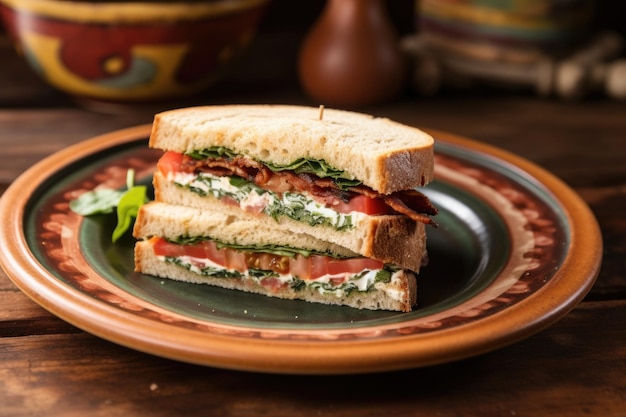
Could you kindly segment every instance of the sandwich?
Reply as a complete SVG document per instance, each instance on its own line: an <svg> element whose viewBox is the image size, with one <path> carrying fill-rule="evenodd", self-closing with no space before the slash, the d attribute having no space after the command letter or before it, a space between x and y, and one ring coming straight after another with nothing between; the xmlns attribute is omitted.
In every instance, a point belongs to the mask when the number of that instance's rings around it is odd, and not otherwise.
<svg viewBox="0 0 626 417"><path fill-rule="evenodd" d="M169 206L199 210L196 216L211 214L222 216L225 222L242 221L252 228L256 237L246 244L248 249L276 241L281 248L312 250L316 256L328 256L335 259L355 259L375 261L377 266L358 272L381 271L379 278L391 272L402 279L409 304L414 303L415 275L427 261L426 226L435 224L432 218L438 211L419 189L430 182L434 175L434 139L421 130L386 119L348 111L288 105L230 105L194 107L167 111L155 116L148 146L164 151L153 177L155 201ZM141 239L138 248L160 236L170 242L195 241L197 236L187 236L180 230L172 230L162 236L146 232L145 221L149 208L139 211L134 235ZM168 266L168 272L155 275L193 281L195 276L178 277ZM236 236L226 239L222 236L216 238L221 246L237 241ZM390 308L374 303L369 307L409 311L408 306ZM136 261L136 270L149 273L144 262ZM303 298L313 302L315 298L310 290ZM340 304L349 305L348 297L340 296ZM226 285L224 280L211 280L211 284ZM372 291L375 286L370 281L366 288ZM245 284L228 283L240 289ZM354 300L353 306L368 304ZM397 291L394 283L387 292ZM329 291L319 291L326 299ZM140 252L136 259L143 259Z"/></svg>
<svg viewBox="0 0 626 417"><path fill-rule="evenodd" d="M165 151L154 175L155 200L251 217L271 227L286 228L346 247L355 253L418 271L424 259L425 249L425 226L434 223L431 217L438 212L425 195L417 190L432 181L434 174L434 142L431 136L420 130L385 119L353 112L325 109L321 115L317 108L294 106L246 105L185 108L156 114L148 146Z"/></svg>
<svg viewBox="0 0 626 417"><path fill-rule="evenodd" d="M253 218L236 217L220 212L152 201L140 208L133 230L134 235L139 239L135 246L135 267L137 271L150 275L197 284L205 284L285 299L296 299L312 302L375 310L411 311L416 302L417 286L415 273L369 258L361 257L340 246L305 235L257 223Z"/></svg>

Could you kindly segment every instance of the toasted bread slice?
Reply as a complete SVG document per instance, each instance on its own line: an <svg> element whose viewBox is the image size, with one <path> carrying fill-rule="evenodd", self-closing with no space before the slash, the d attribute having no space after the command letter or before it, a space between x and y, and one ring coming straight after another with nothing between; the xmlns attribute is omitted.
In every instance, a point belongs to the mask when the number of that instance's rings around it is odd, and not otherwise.
<svg viewBox="0 0 626 417"><path fill-rule="evenodd" d="M199 237L208 236L215 240L228 244L247 245L278 245L332 254L343 257L351 257L359 255L341 246L303 234L277 228L273 225L265 225L258 222L254 217L239 216L237 211L233 214L216 211L154 201L143 205L140 209L133 228L133 236L139 239L146 239L154 236L171 238L186 237Z"/></svg>
<svg viewBox="0 0 626 417"><path fill-rule="evenodd" d="M349 111L326 109L321 113L319 109L313 107L280 105L227 105L193 107L171 110L155 115L149 145L154 148L185 153L215 147L222 147L264 163L269 163L278 166L287 166L302 158L324 161L334 168L345 172L348 178L360 180L363 184L382 194L424 186L432 180L434 175L434 142L432 137L421 130L386 119Z"/></svg>

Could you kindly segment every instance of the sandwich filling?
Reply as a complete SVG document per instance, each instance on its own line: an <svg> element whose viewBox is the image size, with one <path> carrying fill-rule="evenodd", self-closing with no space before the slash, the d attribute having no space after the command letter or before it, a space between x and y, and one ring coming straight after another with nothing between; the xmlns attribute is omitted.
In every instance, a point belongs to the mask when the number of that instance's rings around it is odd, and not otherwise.
<svg viewBox="0 0 626 417"><path fill-rule="evenodd" d="M299 291L308 287L316 290L321 294L331 294L341 298L355 292L367 292L375 290L394 291L387 288L389 283L397 279L398 270L379 261L363 257L345 258L337 258L313 252L282 247L244 248L224 244L206 239L184 239L173 241L160 237L153 237L148 240L156 256L161 261L174 264L199 275L223 278L244 280L253 285L258 285L273 293L287 289ZM388 294L395 298L401 295Z"/></svg>
<svg viewBox="0 0 626 417"><path fill-rule="evenodd" d="M216 148L185 154L169 151L162 156L158 164L159 171L168 180L201 196L212 196L226 203L239 205L245 211L263 213L272 217L287 216L296 220L306 222L313 226L320 225L331 226L339 230L348 230L354 228L359 216L401 214L423 223L434 224L430 216L437 214L437 210L425 195L415 190L410 190L383 195L353 179L346 178L344 173L326 165L323 161L300 160L286 167L269 166L247 157L235 154L225 148Z"/></svg>

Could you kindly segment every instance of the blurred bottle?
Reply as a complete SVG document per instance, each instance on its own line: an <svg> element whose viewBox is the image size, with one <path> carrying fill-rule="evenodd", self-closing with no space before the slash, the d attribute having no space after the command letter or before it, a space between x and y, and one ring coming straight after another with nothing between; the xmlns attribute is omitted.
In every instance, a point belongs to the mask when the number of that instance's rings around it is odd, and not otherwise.
<svg viewBox="0 0 626 417"><path fill-rule="evenodd" d="M339 106L365 106L388 100L396 96L405 84L406 78L406 62L400 48L398 36L390 20L383 0L328 0L322 13L307 35L301 47L299 59L299 75L302 86L306 93L321 104Z"/></svg>

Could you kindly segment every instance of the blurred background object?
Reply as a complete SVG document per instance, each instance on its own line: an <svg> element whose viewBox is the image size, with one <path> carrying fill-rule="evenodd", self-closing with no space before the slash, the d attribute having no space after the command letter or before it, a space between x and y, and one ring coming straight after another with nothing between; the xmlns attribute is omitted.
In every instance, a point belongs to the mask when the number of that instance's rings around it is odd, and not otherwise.
<svg viewBox="0 0 626 417"><path fill-rule="evenodd" d="M615 99L626 99L626 61L620 59L624 44L623 36L615 31L594 31L597 0L416 0L417 30L403 40L403 47L413 61L412 85L419 93L427 95L434 94L443 86L466 89L476 85L490 84L505 87L530 89L543 96L554 96L565 99L578 99L592 93L602 92Z"/></svg>
<svg viewBox="0 0 626 417"><path fill-rule="evenodd" d="M313 98L322 104L359 106L372 104L390 99L397 95L405 83L406 65L405 58L401 50L398 35L388 16L385 2L381 0L328 0L323 11L303 41L300 51L298 71L303 88Z"/></svg>
<svg viewBox="0 0 626 417"><path fill-rule="evenodd" d="M595 0L416 0L417 16L419 31L434 47L470 58L488 60L526 61L534 58L537 54L548 53L558 54L570 49L585 41L589 35L593 18Z"/></svg>
<svg viewBox="0 0 626 417"><path fill-rule="evenodd" d="M626 0L595 0L592 20L577 50L545 53L545 59L523 65L499 65L497 61L458 59L454 63L468 65L461 74L451 71L455 67L449 66L445 75L440 61L430 59L436 50L424 41L420 20L420 2L415 0L385 0L383 4L390 24L398 35L409 67L404 88L387 100L427 99L433 95L442 96L537 95L543 98L564 98L556 89L552 74L559 63L563 63L568 56L581 55L592 56L598 52L587 54L585 50L596 43L603 44L610 38L617 39L617 47L626 35L626 26L623 22L626 11ZM174 100L178 105L237 102L258 102L257 95L262 95L265 102L274 103L290 102L317 105L321 103L307 93L299 75L298 61L306 38L320 18L329 0L273 0L263 3L256 34L246 46L238 50L237 56L207 83L208 88L199 88L184 98ZM0 47L5 51L1 63L6 78L10 79L0 91L0 105L16 106L20 103L53 102L60 106L74 104L76 100L46 85L11 48L7 36L9 25L0 25ZM623 48L618 57L606 59L592 66L592 72L586 67L562 65L563 73L569 75L562 84L579 85L578 89L570 89L579 98L619 98L619 95L608 95L607 89L624 91L623 60L625 53ZM7 14L11 9L2 3L26 4L37 0L8 1L0 0L0 12ZM203 46L209 52L213 50L213 41ZM155 107L171 106L169 99ZM138 112L139 105L124 106ZM146 101L155 102L159 98L147 98ZM543 74L550 75L543 78L534 74ZM481 70L475 74L469 70ZM491 0L494 4L501 0Z"/></svg>
<svg viewBox="0 0 626 417"><path fill-rule="evenodd" d="M268 0L138 1L132 2L112 1L20 0L0 0L0 11L4 25L16 48L39 75L52 86L80 100L127 103L164 100L197 94L216 82L253 39L264 14Z"/></svg>

